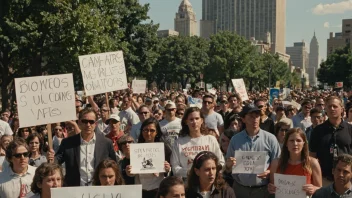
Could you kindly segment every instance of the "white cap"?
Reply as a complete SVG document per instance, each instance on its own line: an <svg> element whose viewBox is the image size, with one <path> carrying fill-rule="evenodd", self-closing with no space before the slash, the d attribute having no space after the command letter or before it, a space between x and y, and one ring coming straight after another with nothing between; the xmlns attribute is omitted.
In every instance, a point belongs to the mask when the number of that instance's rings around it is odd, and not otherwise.
<svg viewBox="0 0 352 198"><path fill-rule="evenodd" d="M170 100L167 100L165 105L165 109L166 108L176 109L176 107L175 103Z"/></svg>
<svg viewBox="0 0 352 198"><path fill-rule="evenodd" d="M106 120L105 124L109 124L109 123L112 119L117 121L120 122L120 117L116 114L111 114L109 118L109 119Z"/></svg>

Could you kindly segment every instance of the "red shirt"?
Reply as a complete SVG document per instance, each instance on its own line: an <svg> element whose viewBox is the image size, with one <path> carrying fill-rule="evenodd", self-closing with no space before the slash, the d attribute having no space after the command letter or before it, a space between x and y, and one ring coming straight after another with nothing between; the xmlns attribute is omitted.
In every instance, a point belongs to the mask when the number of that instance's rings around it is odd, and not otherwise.
<svg viewBox="0 0 352 198"><path fill-rule="evenodd" d="M116 136L112 134L114 133L110 132L110 133L106 135L106 137L112 140L114 149L115 152L119 151L118 145L118 141L124 134L121 130L120 133Z"/></svg>

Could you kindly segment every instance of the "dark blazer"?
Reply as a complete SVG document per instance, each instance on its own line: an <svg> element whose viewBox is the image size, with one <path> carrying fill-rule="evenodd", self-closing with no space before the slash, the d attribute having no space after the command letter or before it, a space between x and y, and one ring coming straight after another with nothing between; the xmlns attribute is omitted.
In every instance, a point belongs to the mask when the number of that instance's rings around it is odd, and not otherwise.
<svg viewBox="0 0 352 198"><path fill-rule="evenodd" d="M65 179L65 186L80 186L80 154L81 136L78 134L73 136L63 139L60 146L58 151L55 155L55 158L59 164L65 163L66 174ZM111 159L117 161L116 155L113 146L112 141L104 136L103 134L95 133L96 139L94 154L94 169L96 169L99 163L105 159Z"/></svg>
<svg viewBox="0 0 352 198"><path fill-rule="evenodd" d="M233 189L230 187L226 185L223 189L219 190L215 189L211 192L210 198L236 198L236 196ZM189 198L203 198L203 196L199 193L193 190L189 189L187 189L186 192L186 197Z"/></svg>

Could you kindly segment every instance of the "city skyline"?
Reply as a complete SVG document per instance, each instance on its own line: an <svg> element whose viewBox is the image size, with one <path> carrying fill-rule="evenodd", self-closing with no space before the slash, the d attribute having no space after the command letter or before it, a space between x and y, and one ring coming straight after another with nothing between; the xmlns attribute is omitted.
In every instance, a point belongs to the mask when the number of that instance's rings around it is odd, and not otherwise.
<svg viewBox="0 0 352 198"><path fill-rule="evenodd" d="M286 47L293 46L293 42L300 42L303 40L307 43L309 43L315 31L320 47L319 51L320 59L326 59L327 45L327 41L330 32L342 32L342 19L352 18L352 12L352 0L312 0L308 1L304 0L286 0L287 7L286 12ZM141 4L150 3L150 10L148 14L153 21L160 24L159 30L168 29L174 29L174 21L175 15L182 0L139 0ZM189 0L191 3L196 14L196 19L199 24L202 16L202 0ZM197 31L199 36L199 25L198 25Z"/></svg>

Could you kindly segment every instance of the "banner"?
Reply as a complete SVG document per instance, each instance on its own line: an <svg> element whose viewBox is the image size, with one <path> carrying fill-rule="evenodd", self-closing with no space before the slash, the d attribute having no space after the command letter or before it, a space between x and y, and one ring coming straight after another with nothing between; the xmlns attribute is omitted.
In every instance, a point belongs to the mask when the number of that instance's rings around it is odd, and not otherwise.
<svg viewBox="0 0 352 198"><path fill-rule="evenodd" d="M307 184L306 183L306 176L285 175L276 173L274 173L274 185L277 187L275 195L275 198L305 198L307 197L306 192L302 190L303 185Z"/></svg>
<svg viewBox="0 0 352 198"><path fill-rule="evenodd" d="M145 80L134 80L132 81L132 85L133 93L135 93L140 94L140 93L144 94L146 91L147 81Z"/></svg>
<svg viewBox="0 0 352 198"><path fill-rule="evenodd" d="M235 151L236 165L232 170L233 175L234 174L240 173L251 174L260 174L264 172L265 170L266 158L267 152L263 152L243 151Z"/></svg>
<svg viewBox="0 0 352 198"><path fill-rule="evenodd" d="M235 90L241 97L242 101L244 101L249 100L245 85L243 79L232 79L233 86Z"/></svg>
<svg viewBox="0 0 352 198"><path fill-rule="evenodd" d="M142 143L138 144L131 144L130 147L130 163L132 167L131 173L135 174L156 173L165 172L164 167L165 158L164 143Z"/></svg>
<svg viewBox="0 0 352 198"><path fill-rule="evenodd" d="M60 75L42 76L19 78L15 78L16 98L20 123L20 128L33 126L66 121L72 120L76 120L75 97L73 78L72 74L64 74Z"/></svg>
<svg viewBox="0 0 352 198"><path fill-rule="evenodd" d="M113 91L127 89L128 87L124 60L122 51L115 51L117 52L112 52L79 56L79 60L84 86L85 91L87 96L99 94Z"/></svg>
<svg viewBox="0 0 352 198"><path fill-rule="evenodd" d="M142 198L142 185L116 185L114 186L87 186L73 187L51 188L51 198L105 198L120 198L129 197L138 198Z"/></svg>

